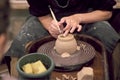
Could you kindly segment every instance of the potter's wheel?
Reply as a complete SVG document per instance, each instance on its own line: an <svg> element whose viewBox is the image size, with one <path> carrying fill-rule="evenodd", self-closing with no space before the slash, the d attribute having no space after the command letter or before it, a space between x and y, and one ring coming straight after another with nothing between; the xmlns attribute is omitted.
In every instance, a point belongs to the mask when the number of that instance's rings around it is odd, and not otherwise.
<svg viewBox="0 0 120 80"><path fill-rule="evenodd" d="M55 42L55 40L50 40L52 41L49 41L41 45L37 50L37 52L42 53L44 53L51 57L55 63L56 69L57 70L61 70L62 68L62 71L66 71L73 70L76 68L74 66L80 67L84 64L90 61L94 58L95 54L95 49L89 44L83 41L79 41L78 39L77 43L79 47L80 45L80 50L77 51L69 57L64 57L66 58L60 57L62 56L58 54L54 48Z"/></svg>

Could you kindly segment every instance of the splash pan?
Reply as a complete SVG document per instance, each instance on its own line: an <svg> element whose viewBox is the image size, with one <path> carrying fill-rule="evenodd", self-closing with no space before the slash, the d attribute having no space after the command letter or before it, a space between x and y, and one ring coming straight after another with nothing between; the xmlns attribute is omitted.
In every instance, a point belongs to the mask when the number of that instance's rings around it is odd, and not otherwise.
<svg viewBox="0 0 120 80"><path fill-rule="evenodd" d="M55 39L49 36L50 37L46 37L42 39L38 40L32 44L33 45L29 48L33 49L31 48L34 47L33 50L34 48L33 52L37 52L46 54L52 58L55 63L56 68L55 69L55 70L68 71L79 69L85 64L91 61L95 56L96 51L95 50L93 46L88 43L87 42L76 39L77 41L77 43L80 48L80 50L78 50L74 53L68 57L60 57L62 56L58 54L54 48L55 43Z"/></svg>
<svg viewBox="0 0 120 80"><path fill-rule="evenodd" d="M54 61L56 65L57 66L61 67L62 66L70 66L79 64L83 64L89 61L94 58L95 55L95 51L93 47L89 44L85 42L81 41L76 41L78 42L78 46L80 46L80 50L78 50L74 53L68 57L63 57L57 53L55 49L54 50L55 41L52 41L48 42L39 47L38 51L36 52L44 53L50 56Z"/></svg>

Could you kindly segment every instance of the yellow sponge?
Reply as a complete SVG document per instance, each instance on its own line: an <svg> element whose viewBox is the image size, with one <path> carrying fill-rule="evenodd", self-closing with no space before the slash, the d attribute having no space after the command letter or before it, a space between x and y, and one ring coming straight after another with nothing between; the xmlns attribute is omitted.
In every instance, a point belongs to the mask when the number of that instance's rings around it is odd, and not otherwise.
<svg viewBox="0 0 120 80"><path fill-rule="evenodd" d="M44 72L47 71L47 70L43 64L39 59L37 62L31 63L32 68L33 72L33 74L39 74Z"/></svg>
<svg viewBox="0 0 120 80"><path fill-rule="evenodd" d="M22 67L22 68L24 72L29 74L33 74L32 67L30 63L27 63L27 64Z"/></svg>

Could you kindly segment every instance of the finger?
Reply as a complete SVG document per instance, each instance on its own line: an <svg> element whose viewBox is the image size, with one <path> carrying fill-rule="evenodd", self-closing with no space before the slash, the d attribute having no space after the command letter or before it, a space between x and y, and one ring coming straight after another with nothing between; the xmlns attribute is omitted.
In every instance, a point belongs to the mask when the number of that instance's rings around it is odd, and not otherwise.
<svg viewBox="0 0 120 80"><path fill-rule="evenodd" d="M67 36L67 35L69 32L69 30L66 30L63 35L63 36Z"/></svg>
<svg viewBox="0 0 120 80"><path fill-rule="evenodd" d="M71 22L72 26L72 30L71 28L70 33L73 33L77 27L77 24L75 22Z"/></svg>
<svg viewBox="0 0 120 80"><path fill-rule="evenodd" d="M52 28L56 28L56 30L58 25L59 27L58 23L58 21L57 23L54 19L51 23L51 25L55 26Z"/></svg>
<svg viewBox="0 0 120 80"><path fill-rule="evenodd" d="M53 33L52 31L51 35L56 38L57 38L57 36L61 33Z"/></svg>
<svg viewBox="0 0 120 80"><path fill-rule="evenodd" d="M67 24L65 28L62 30L65 31L71 28L71 25L69 24Z"/></svg>
<svg viewBox="0 0 120 80"><path fill-rule="evenodd" d="M75 31L76 27L72 27L72 30L71 28L70 33L73 33Z"/></svg>
<svg viewBox="0 0 120 80"><path fill-rule="evenodd" d="M57 38L59 36L57 35L53 35L54 38Z"/></svg>
<svg viewBox="0 0 120 80"><path fill-rule="evenodd" d="M56 29L58 29L56 25L52 24L51 25L50 29L58 30Z"/></svg>
<svg viewBox="0 0 120 80"><path fill-rule="evenodd" d="M63 29L64 29L63 25L58 26L60 27L61 33L63 33Z"/></svg>
<svg viewBox="0 0 120 80"><path fill-rule="evenodd" d="M77 29L78 27L77 31L80 32L82 28L82 26L81 25L77 25Z"/></svg>
<svg viewBox="0 0 120 80"><path fill-rule="evenodd" d="M51 28L48 30L53 33L54 31L55 33L55 29Z"/></svg>
<svg viewBox="0 0 120 80"><path fill-rule="evenodd" d="M51 29L51 30L48 31L52 34L55 34L56 32L56 31Z"/></svg>
<svg viewBox="0 0 120 80"><path fill-rule="evenodd" d="M58 35L60 35L53 32L49 32L51 35L52 36L55 38L57 38Z"/></svg>
<svg viewBox="0 0 120 80"><path fill-rule="evenodd" d="M65 28L62 30L65 31L71 28L71 21L69 20L67 20L66 23L67 24Z"/></svg>
<svg viewBox="0 0 120 80"><path fill-rule="evenodd" d="M52 27L57 30L58 29L59 31L59 26L58 22L57 22L54 20L52 20L51 25L54 25Z"/></svg>
<svg viewBox="0 0 120 80"><path fill-rule="evenodd" d="M59 25L60 29L63 30L64 26L63 25Z"/></svg>
<svg viewBox="0 0 120 80"><path fill-rule="evenodd" d="M60 34L60 31L58 30L59 29L54 26L52 26L51 31L55 33L56 34Z"/></svg>
<svg viewBox="0 0 120 80"><path fill-rule="evenodd" d="M55 38L57 37L53 34L50 35Z"/></svg>

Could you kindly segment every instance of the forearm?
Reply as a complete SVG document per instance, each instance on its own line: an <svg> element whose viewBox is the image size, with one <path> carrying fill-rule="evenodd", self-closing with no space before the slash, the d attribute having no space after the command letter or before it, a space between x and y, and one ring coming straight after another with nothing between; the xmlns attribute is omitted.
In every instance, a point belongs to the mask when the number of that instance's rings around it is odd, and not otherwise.
<svg viewBox="0 0 120 80"><path fill-rule="evenodd" d="M112 16L112 12L108 11L103 11L97 10L89 13L77 14L76 14L79 18L80 19L80 23L90 23L98 21L106 20L110 18Z"/></svg>
<svg viewBox="0 0 120 80"><path fill-rule="evenodd" d="M49 27L52 20L52 19L51 15L45 15L47 16L38 17L39 20L42 24L45 29L48 30Z"/></svg>

